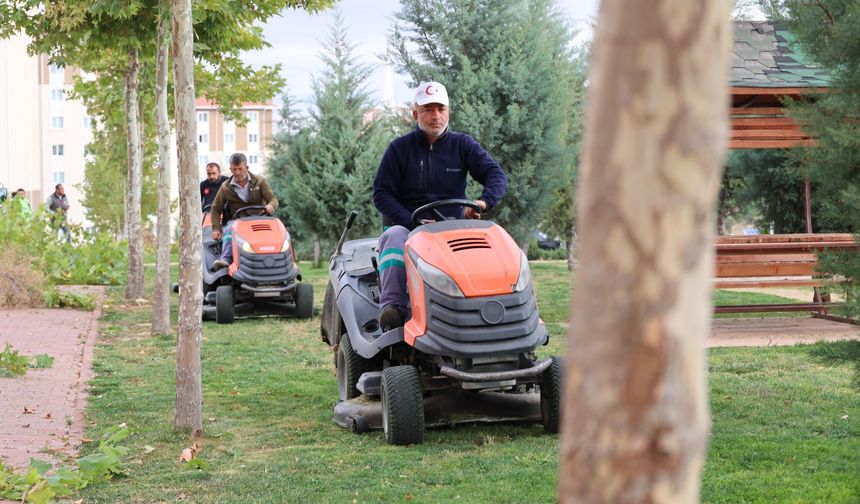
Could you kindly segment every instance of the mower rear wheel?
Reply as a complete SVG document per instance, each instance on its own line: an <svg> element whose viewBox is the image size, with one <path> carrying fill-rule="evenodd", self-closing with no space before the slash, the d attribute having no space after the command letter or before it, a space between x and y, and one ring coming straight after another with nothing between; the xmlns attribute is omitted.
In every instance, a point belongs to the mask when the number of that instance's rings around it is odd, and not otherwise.
<svg viewBox="0 0 860 504"><path fill-rule="evenodd" d="M343 334L340 339L336 361L336 375L340 400L346 400L358 397L361 393L356 386L360 377L364 372L371 371L371 362L356 353L352 346L348 334Z"/></svg>
<svg viewBox="0 0 860 504"><path fill-rule="evenodd" d="M560 407L562 375L562 360L558 357L553 355L551 365L543 373L543 380L540 386L540 394L541 414L542 422L545 432L550 433L558 433L560 420Z"/></svg>
<svg viewBox="0 0 860 504"><path fill-rule="evenodd" d="M216 292L215 315L216 322L219 324L224 324L233 323L235 316L235 309L233 292L233 288L227 285L217 286Z"/></svg>
<svg viewBox="0 0 860 504"><path fill-rule="evenodd" d="M296 286L296 290L294 295L295 301L295 316L299 318L311 318L313 315L313 286L310 284L300 283Z"/></svg>
<svg viewBox="0 0 860 504"><path fill-rule="evenodd" d="M381 392L382 400L383 428L386 441L393 445L406 445L419 444L423 442L424 428L424 415L423 396L419 372L414 366L408 365L389 367L383 371Z"/></svg>

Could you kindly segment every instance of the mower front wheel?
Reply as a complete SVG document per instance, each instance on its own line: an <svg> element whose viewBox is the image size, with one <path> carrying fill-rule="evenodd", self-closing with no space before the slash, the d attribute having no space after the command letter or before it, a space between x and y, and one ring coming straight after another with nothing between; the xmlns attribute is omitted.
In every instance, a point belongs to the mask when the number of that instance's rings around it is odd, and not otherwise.
<svg viewBox="0 0 860 504"><path fill-rule="evenodd" d="M361 393L356 386L360 377L363 373L371 370L371 362L356 353L352 346L348 334L344 333L341 337L336 358L336 375L340 400L346 400L358 397Z"/></svg>
<svg viewBox="0 0 860 504"><path fill-rule="evenodd" d="M407 365L386 368L383 372L381 393L382 399L383 427L385 438L388 443L394 445L406 445L419 444L423 442L424 428L424 413L423 396L419 371L413 366Z"/></svg>
<svg viewBox="0 0 860 504"><path fill-rule="evenodd" d="M223 285L216 288L215 318L218 324L228 324L233 322L235 317L235 309L233 291L232 286Z"/></svg>
<svg viewBox="0 0 860 504"><path fill-rule="evenodd" d="M311 284L299 283L296 287L294 296L295 302L295 317L303 319L313 317L313 287Z"/></svg>
<svg viewBox="0 0 860 504"><path fill-rule="evenodd" d="M563 363L559 357L553 355L551 365L543 372L542 381L540 388L540 396L541 414L542 422L545 432L550 433L558 433L560 420L560 411L562 372Z"/></svg>

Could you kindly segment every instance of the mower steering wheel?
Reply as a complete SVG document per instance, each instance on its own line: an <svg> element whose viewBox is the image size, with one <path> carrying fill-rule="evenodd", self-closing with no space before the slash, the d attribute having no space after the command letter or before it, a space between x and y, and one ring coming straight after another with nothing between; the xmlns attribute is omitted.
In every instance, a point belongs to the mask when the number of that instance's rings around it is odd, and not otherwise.
<svg viewBox="0 0 860 504"><path fill-rule="evenodd" d="M257 211L257 213L247 216L251 216L266 215L266 207L259 205L249 205L244 207L240 208L233 213L233 218L239 218L241 213L247 213Z"/></svg>
<svg viewBox="0 0 860 504"><path fill-rule="evenodd" d="M432 212L441 220L454 220L454 217L447 216L440 212L439 208L452 206L469 207L480 213L484 210L481 206L470 200L464 199L447 199L429 203L418 208L412 213L412 218L413 224L418 225L424 224L418 219L424 212Z"/></svg>

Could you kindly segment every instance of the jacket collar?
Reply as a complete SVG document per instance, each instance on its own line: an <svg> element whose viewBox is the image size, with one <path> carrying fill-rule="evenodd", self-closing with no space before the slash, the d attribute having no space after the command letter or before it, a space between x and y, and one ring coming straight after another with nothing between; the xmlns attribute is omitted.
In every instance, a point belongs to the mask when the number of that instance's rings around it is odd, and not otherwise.
<svg viewBox="0 0 860 504"><path fill-rule="evenodd" d="M428 149L431 145L428 140L427 134L416 124L414 132L417 136L422 145ZM438 139L437 139L435 143L438 144L445 141L449 136L450 128L450 124Z"/></svg>

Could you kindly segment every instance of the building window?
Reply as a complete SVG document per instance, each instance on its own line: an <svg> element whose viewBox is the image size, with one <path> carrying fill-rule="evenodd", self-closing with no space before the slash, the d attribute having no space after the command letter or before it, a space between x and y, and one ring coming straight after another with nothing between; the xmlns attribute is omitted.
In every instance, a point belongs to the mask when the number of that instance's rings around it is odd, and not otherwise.
<svg viewBox="0 0 860 504"><path fill-rule="evenodd" d="M228 144L230 144L234 143L234 134L230 133L224 135L224 142Z"/></svg>
<svg viewBox="0 0 860 504"><path fill-rule="evenodd" d="M199 136L198 134L198 139L199 143L209 143L208 134L200 134Z"/></svg>
<svg viewBox="0 0 860 504"><path fill-rule="evenodd" d="M90 128L92 120L90 116L84 116L83 119L83 124L84 128Z"/></svg>
<svg viewBox="0 0 860 504"><path fill-rule="evenodd" d="M249 111L247 114L248 119L250 122L254 122L258 121L258 112L254 111Z"/></svg>
<svg viewBox="0 0 860 504"><path fill-rule="evenodd" d="M64 154L64 145L62 144L56 144L52 145L52 155L55 156L63 156Z"/></svg>
<svg viewBox="0 0 860 504"><path fill-rule="evenodd" d="M208 122L209 113L205 111L203 112L198 112L197 115L198 118L198 122Z"/></svg>
<svg viewBox="0 0 860 504"><path fill-rule="evenodd" d="M56 172L53 172L52 175L53 184L63 184L65 183L64 176L64 172L60 171Z"/></svg>
<svg viewBox="0 0 860 504"><path fill-rule="evenodd" d="M55 64L51 64L50 63L49 68L50 73L59 73L64 71L63 67L59 65Z"/></svg>
<svg viewBox="0 0 860 504"><path fill-rule="evenodd" d="M200 155L198 158L199 164L202 165L206 165L208 162L208 155Z"/></svg>
<svg viewBox="0 0 860 504"><path fill-rule="evenodd" d="M256 133L252 133L248 135L248 140L250 143L254 143L258 142L258 136Z"/></svg>
<svg viewBox="0 0 860 504"><path fill-rule="evenodd" d="M62 101L64 98L64 94L62 89L52 89L50 93L51 96L51 100L58 101Z"/></svg>
<svg viewBox="0 0 860 504"><path fill-rule="evenodd" d="M52 128L60 129L64 127L64 120L63 116L53 116L51 119L51 124Z"/></svg>
<svg viewBox="0 0 860 504"><path fill-rule="evenodd" d="M256 155L250 155L249 154L248 159L249 164L256 164L258 161L258 156Z"/></svg>

